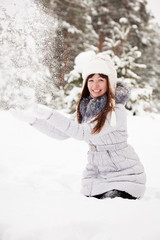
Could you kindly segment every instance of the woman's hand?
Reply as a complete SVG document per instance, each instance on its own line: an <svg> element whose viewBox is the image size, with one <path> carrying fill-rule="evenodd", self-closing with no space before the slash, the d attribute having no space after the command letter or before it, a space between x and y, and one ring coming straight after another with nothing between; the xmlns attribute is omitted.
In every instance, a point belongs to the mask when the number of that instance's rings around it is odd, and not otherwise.
<svg viewBox="0 0 160 240"><path fill-rule="evenodd" d="M118 81L116 85L116 89L115 96L117 105L119 103L125 105L128 100L129 100L130 94L130 90L126 84L121 81Z"/></svg>
<svg viewBox="0 0 160 240"><path fill-rule="evenodd" d="M52 109L41 104L33 104L30 108L26 110L14 109L10 109L9 112L16 118L22 121L24 121L30 124L33 124L36 120L37 119L44 119L44 120L49 118L52 114L53 110Z"/></svg>
<svg viewBox="0 0 160 240"><path fill-rule="evenodd" d="M24 121L30 124L32 124L36 121L36 117L34 115L31 109L31 108L27 110L15 109L10 109L9 111L12 115L14 117L18 119L19 120Z"/></svg>
<svg viewBox="0 0 160 240"><path fill-rule="evenodd" d="M33 111L36 118L41 119L45 119L47 120L52 115L53 111L52 109L44 105L40 104L34 104L32 108L33 108Z"/></svg>

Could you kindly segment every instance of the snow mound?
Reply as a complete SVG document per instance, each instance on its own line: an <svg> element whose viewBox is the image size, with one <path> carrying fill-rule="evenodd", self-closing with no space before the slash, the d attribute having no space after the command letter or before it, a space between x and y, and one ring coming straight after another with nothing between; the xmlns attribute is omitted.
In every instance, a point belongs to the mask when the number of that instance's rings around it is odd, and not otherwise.
<svg viewBox="0 0 160 240"><path fill-rule="evenodd" d="M14 119L9 113L1 112L0 139L1 148L0 157L0 240L7 240L69 240L160 240L159 222L160 210L160 185L159 164L160 154L159 147L160 137L159 116L137 117L128 116L129 141L137 151L146 170L147 176L147 188L143 199L134 201L117 198L100 200L92 198L86 198L80 194L81 180L83 170L86 164L86 155L89 148L85 143L71 139L63 141L54 140L42 134L26 124Z"/></svg>

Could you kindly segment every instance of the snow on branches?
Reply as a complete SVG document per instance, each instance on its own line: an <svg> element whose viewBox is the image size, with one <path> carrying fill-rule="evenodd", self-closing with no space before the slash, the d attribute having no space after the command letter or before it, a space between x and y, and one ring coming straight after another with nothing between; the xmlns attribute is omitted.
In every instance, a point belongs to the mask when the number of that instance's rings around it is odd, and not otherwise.
<svg viewBox="0 0 160 240"><path fill-rule="evenodd" d="M52 91L49 92L48 87L51 89L51 73L47 64L47 60L51 46L51 39L54 34L56 26L56 20L52 17L48 15L34 3L30 0L14 0L12 1L2 1L0 4L0 18L1 22L0 29L0 38L1 46L0 63L1 67L0 78L0 109L7 109L14 107L27 108L33 101L40 101L44 103L50 100L54 91L52 86ZM44 96L44 93L48 93L49 97ZM53 86L53 79L52 84Z"/></svg>

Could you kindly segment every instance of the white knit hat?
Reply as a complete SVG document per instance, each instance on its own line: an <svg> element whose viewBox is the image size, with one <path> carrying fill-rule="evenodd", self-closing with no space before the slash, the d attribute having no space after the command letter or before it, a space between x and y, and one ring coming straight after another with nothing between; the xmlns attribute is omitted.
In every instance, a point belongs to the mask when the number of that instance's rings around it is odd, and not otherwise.
<svg viewBox="0 0 160 240"><path fill-rule="evenodd" d="M107 76L109 76L108 77L112 91L115 95L116 84L117 80L117 73L113 63L108 55L103 53L99 53L99 54L93 56L88 62L83 69L82 73L83 83L83 87L85 83L88 76L92 74L103 74ZM112 111L110 115L110 123L112 127L116 126L116 118L115 111ZM114 104L115 106L115 101Z"/></svg>
<svg viewBox="0 0 160 240"><path fill-rule="evenodd" d="M117 78L117 73L116 71L113 63L108 55L101 53L99 53L91 58L88 62L83 69L82 74L83 82L83 86L87 78L90 74L102 74L107 75L110 83L110 85L112 89L113 93L115 93L116 84Z"/></svg>

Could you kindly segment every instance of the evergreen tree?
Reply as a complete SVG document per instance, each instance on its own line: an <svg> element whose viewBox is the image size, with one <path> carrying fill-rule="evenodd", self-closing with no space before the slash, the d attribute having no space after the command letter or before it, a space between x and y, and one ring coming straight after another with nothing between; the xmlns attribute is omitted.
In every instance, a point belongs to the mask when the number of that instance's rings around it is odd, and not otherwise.
<svg viewBox="0 0 160 240"><path fill-rule="evenodd" d="M38 101L44 104L53 104L53 96L55 92L55 86L51 76L51 74L47 65L50 40L54 34L55 27L53 18L46 15L42 10L37 8L31 1L30 4L25 6L25 8L20 10L15 7L18 5L12 3L14 7L10 13L6 5L0 7L1 18L0 37L1 46L0 61L1 68L0 75L0 108L5 109L13 107L19 107L24 108L29 106L34 101ZM26 13L26 8L28 11L28 16ZM17 10L19 11L17 15Z"/></svg>
<svg viewBox="0 0 160 240"><path fill-rule="evenodd" d="M137 46L131 46L127 41L132 27L134 28L134 26L130 26L126 18L121 18L118 23L113 26L112 38L106 38L104 45L108 49L106 52L111 55L117 69L118 78L123 81L128 83L131 90L131 95L129 101L126 106L130 110L135 114L136 114L144 110L151 110L152 106L151 102L152 96L152 89L146 82L142 81L140 76L135 72L138 69L146 69L146 65L138 63L137 61L141 56L141 52L139 51Z"/></svg>
<svg viewBox="0 0 160 240"><path fill-rule="evenodd" d="M73 67L74 58L78 55L77 54L84 50L87 43L85 39L88 33L86 28L88 20L87 12L86 8L88 3L84 0L78 1L70 1L66 0L62 1L58 0L50 0L48 7L49 11L53 11L56 15L59 22L59 24L56 32L56 36L55 59L58 59L56 68L57 76L59 79L59 85L64 87L65 83L65 76Z"/></svg>
<svg viewBox="0 0 160 240"><path fill-rule="evenodd" d="M88 13L90 8L91 0L79 0L81 1L65 0L62 1L58 0L36 0L36 2L44 4L43 5L51 15L56 15L58 20L58 24L55 35L55 61L56 77L58 80L56 87L65 86L67 80L65 76L67 74L71 71L74 65L74 60L77 55L87 49L92 47L96 42L92 40L97 37L95 31L93 30L91 18Z"/></svg>
<svg viewBox="0 0 160 240"><path fill-rule="evenodd" d="M97 36L95 39L95 44L98 49L99 52L102 52L103 50L103 46L105 39L105 37L109 35L110 33L110 25L111 19L109 14L108 1L109 0L102 0L94 1L92 0L91 9L89 12L90 17L91 16L93 28L95 31L97 35Z"/></svg>
<svg viewBox="0 0 160 240"><path fill-rule="evenodd" d="M116 23L118 24L119 19L123 17L128 18L128 23L131 28L127 37L127 42L128 46L137 46L141 53L141 57L136 61L144 63L147 67L143 69L137 69L136 71L142 81L149 83L153 90L153 99L160 99L159 81L160 73L159 65L160 61L159 59L160 47L159 36L160 32L160 28L153 23L151 15L147 8L147 2L144 0L118 0L120 1L112 0L98 0L96 1L92 1L92 10L90 11L90 15L92 20L92 24L96 33L98 36L96 39L96 45L100 51L106 51L106 47L105 42L106 37L111 38L113 37L112 31ZM117 57L119 54L117 51L116 53Z"/></svg>

